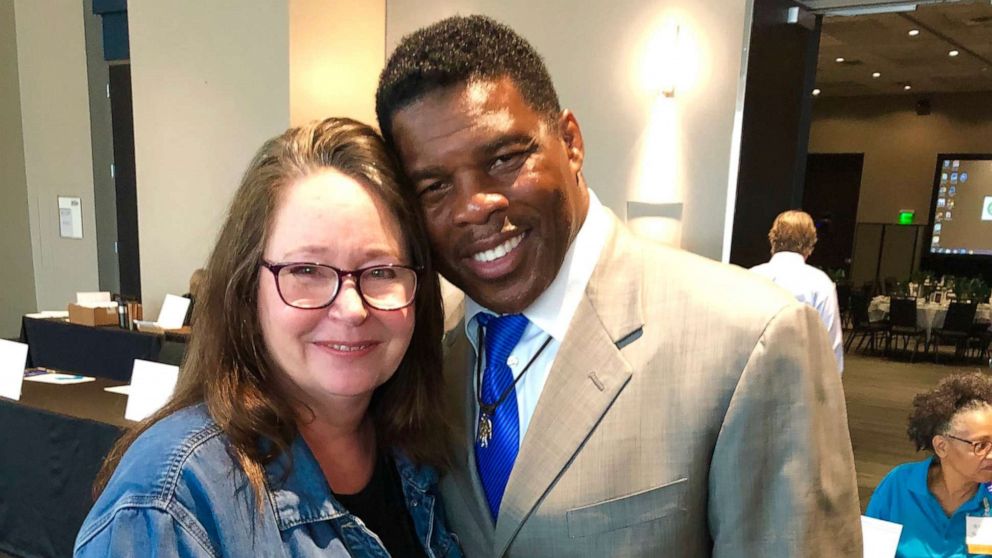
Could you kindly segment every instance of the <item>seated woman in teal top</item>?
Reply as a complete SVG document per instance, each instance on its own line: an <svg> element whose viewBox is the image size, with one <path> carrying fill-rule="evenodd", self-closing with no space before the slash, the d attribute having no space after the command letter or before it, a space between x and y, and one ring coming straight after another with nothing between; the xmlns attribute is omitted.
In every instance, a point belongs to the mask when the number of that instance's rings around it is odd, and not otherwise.
<svg viewBox="0 0 992 558"><path fill-rule="evenodd" d="M992 380L978 373L956 375L944 378L933 390L915 396L909 421L908 434L918 450L925 450L933 454L926 460L899 465L884 478L873 494L866 510L866 516L903 524L897 552L898 558L947 557L977 556L968 553L965 538L966 517L987 515L992 495L989 490L992 477Z"/></svg>

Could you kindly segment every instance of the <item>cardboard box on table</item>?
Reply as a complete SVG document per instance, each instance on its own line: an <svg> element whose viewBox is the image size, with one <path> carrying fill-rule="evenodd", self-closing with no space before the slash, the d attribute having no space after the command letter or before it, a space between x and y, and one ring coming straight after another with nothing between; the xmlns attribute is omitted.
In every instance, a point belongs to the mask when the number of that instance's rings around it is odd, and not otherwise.
<svg viewBox="0 0 992 558"><path fill-rule="evenodd" d="M112 307L103 307L99 306L95 307L79 305L71 302L68 306L69 318L69 322L79 324L93 326L118 325L118 317L116 308Z"/></svg>

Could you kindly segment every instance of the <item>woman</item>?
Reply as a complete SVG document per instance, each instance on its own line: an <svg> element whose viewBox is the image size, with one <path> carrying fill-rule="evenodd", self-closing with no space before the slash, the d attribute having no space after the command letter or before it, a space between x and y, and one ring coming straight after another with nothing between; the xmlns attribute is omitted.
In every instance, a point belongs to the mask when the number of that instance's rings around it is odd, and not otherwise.
<svg viewBox="0 0 992 558"><path fill-rule="evenodd" d="M77 536L75 556L462 556L455 540L446 530L433 467L444 466L447 437L437 396L442 390L440 355L441 311L438 286L414 200L402 185L398 167L373 129L348 119L330 119L289 131L265 143L247 170L208 264L206 281L198 297L191 345L175 395L167 406L129 432L111 452L97 481L98 499Z"/></svg>
<svg viewBox="0 0 992 558"><path fill-rule="evenodd" d="M930 452L932 456L922 461L899 465L886 476L873 494L866 510L866 515L903 525L897 557L943 557L974 556L966 551L965 528L968 516L986 516L992 499L989 490L992 474L992 381L978 372L945 377L933 390L915 396L907 433L918 449Z"/></svg>

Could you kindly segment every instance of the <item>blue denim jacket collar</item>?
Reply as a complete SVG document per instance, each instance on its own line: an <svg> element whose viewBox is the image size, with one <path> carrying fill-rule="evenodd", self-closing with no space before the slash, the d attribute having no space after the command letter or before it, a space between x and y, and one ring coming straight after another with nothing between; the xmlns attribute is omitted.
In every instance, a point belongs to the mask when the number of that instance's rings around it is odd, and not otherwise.
<svg viewBox="0 0 992 558"><path fill-rule="evenodd" d="M297 436L287 453L283 453L266 467L266 475L269 486L269 496L279 529L283 531L302 524L322 521L342 516L348 512L334 499L318 463L302 437ZM288 475L285 474L287 466L292 467Z"/></svg>
<svg viewBox="0 0 992 558"><path fill-rule="evenodd" d="M349 512L335 499L319 465L305 441L298 434L288 453L283 453L266 467L266 475L269 486L269 496L279 529L283 531L302 524L317 522L339 517ZM416 466L400 452L394 451L392 455L408 500L414 497L423 498L438 481L438 475L433 468ZM284 475L289 462L292 456L292 468L288 476Z"/></svg>

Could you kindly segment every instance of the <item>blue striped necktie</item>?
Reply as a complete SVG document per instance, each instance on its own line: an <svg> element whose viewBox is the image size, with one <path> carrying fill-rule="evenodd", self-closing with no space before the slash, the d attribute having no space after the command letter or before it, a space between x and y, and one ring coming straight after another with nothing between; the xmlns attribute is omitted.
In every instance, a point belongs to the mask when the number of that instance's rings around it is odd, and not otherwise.
<svg viewBox="0 0 992 558"><path fill-rule="evenodd" d="M485 328L486 369L482 378L481 398L483 403L494 404L506 390L510 390L507 396L496 408L490 418L492 422L492 437L484 447L476 438L475 447L477 467L494 523L496 521L507 482L519 449L519 421L516 394L512 387L514 381L513 372L507 364L508 357L521 338L529 322L523 315L517 314L495 317L486 313L479 313L476 318L479 326Z"/></svg>

